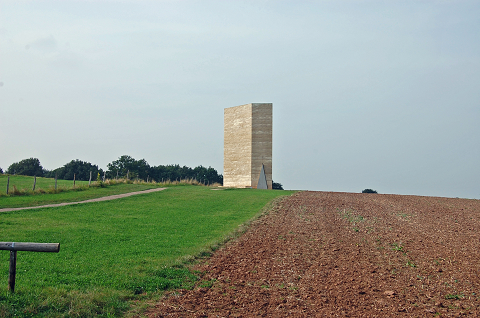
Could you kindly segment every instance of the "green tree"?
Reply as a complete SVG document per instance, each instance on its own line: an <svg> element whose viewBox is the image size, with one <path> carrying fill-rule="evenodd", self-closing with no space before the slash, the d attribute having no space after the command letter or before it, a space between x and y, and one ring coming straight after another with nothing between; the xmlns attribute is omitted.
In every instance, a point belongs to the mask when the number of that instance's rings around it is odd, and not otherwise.
<svg viewBox="0 0 480 318"><path fill-rule="evenodd" d="M107 164L108 170L106 175L110 178L114 178L118 175L120 177L126 177L129 171L129 178L134 179L138 177L139 179L146 180L148 175L150 180L154 180L158 182L170 180L171 181L186 179L195 179L204 183L212 184L213 183L223 183L223 176L218 174L218 173L213 167L206 168L202 166L199 166L193 169L186 166L181 166L177 164L173 165L168 165L150 166L145 159L137 160L127 155L123 155L119 159Z"/></svg>
<svg viewBox="0 0 480 318"><path fill-rule="evenodd" d="M223 176L219 174L218 173L214 168L210 167L207 168L200 165L192 169L192 174L188 177L195 179L200 182L208 184L217 183L223 184Z"/></svg>
<svg viewBox="0 0 480 318"><path fill-rule="evenodd" d="M137 160L127 155L122 155L119 159L107 164L107 173L109 178L114 178L117 176L127 178L127 171L129 175L129 179L134 179L138 177L140 179L145 180L149 174L151 169L149 165L145 159Z"/></svg>
<svg viewBox="0 0 480 318"><path fill-rule="evenodd" d="M75 179L78 180L88 181L90 177L90 170L92 173L92 180L94 180L99 172L103 176L103 170L98 168L98 165L76 159L69 162L62 167L46 172L45 176L53 178L57 174L57 179L69 180L73 180L75 174Z"/></svg>
<svg viewBox="0 0 480 318"><path fill-rule="evenodd" d="M365 189L361 191L363 192L361 193L377 193L377 191L375 190L369 189Z"/></svg>
<svg viewBox="0 0 480 318"><path fill-rule="evenodd" d="M28 159L24 159L19 162L11 164L7 170L8 175L9 174L16 174L21 175L34 176L43 177L44 175L44 170L40 163L39 159L37 158L30 158Z"/></svg>
<svg viewBox="0 0 480 318"><path fill-rule="evenodd" d="M0 168L0 173L3 174L4 173L1 167Z"/></svg>

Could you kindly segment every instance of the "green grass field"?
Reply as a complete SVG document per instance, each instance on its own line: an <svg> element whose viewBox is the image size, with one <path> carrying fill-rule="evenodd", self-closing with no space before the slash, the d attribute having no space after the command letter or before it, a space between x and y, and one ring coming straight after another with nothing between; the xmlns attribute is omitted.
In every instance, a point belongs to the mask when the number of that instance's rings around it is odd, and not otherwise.
<svg viewBox="0 0 480 318"><path fill-rule="evenodd" d="M224 241L225 237L239 229L239 225L255 217L268 202L281 195L290 195L291 191L278 191L243 189L230 189L213 191L210 187L196 186L175 186L160 192L139 195L112 201L93 203L71 206L0 213L0 241L33 242L57 242L61 244L59 253L18 252L16 292L12 294L7 289L9 251L0 251L0 314L0 317L112 317L121 316L131 310L139 307L138 300L146 301L157 298L163 289L183 287L191 287L197 278L195 274L182 265L187 260L206 252L212 247ZM0 207L5 199L20 199L25 197L0 197ZM91 190L70 193L82 194Z"/></svg>
<svg viewBox="0 0 480 318"><path fill-rule="evenodd" d="M7 184L8 177L10 178L9 188L9 192L13 191L14 185L18 190L23 189L30 191L32 190L34 181L34 177L15 175L6 176L6 175L0 174L0 194L6 194ZM51 178L36 177L36 189L47 189L51 188L55 186L55 180ZM57 180L57 187L64 188L73 188L73 180ZM75 181L76 186L88 185L88 181Z"/></svg>

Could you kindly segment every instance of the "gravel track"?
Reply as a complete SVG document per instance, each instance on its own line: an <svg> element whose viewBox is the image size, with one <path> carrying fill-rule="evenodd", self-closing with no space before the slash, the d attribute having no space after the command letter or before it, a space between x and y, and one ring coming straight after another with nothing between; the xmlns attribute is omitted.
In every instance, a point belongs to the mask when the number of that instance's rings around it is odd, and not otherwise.
<svg viewBox="0 0 480 318"><path fill-rule="evenodd" d="M439 317L480 317L480 200L412 196L318 192L300 192L281 201L266 215L253 223L245 234L216 252L210 259L195 268L204 273L197 287L192 290L171 291L146 313L146 317Z"/></svg>

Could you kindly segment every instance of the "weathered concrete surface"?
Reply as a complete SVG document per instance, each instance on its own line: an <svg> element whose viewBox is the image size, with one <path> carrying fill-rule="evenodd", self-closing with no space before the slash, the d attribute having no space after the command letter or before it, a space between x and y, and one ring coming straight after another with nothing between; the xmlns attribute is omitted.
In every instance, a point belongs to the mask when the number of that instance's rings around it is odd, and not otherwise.
<svg viewBox="0 0 480 318"><path fill-rule="evenodd" d="M249 187L256 188L258 183L262 166L264 166L267 182L268 189L272 189L272 111L273 105L270 103L253 103L224 109L224 186L229 187Z"/></svg>

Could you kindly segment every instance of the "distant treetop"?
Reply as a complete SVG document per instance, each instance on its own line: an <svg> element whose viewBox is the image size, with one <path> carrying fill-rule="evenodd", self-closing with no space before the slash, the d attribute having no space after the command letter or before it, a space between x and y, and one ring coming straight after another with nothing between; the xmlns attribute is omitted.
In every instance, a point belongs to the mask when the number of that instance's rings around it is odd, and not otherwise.
<svg viewBox="0 0 480 318"><path fill-rule="evenodd" d="M379 193L375 190L371 189L365 189L361 192L364 193Z"/></svg>
<svg viewBox="0 0 480 318"><path fill-rule="evenodd" d="M7 170L8 175L9 174L13 174L31 176L43 177L44 175L44 170L40 163L39 159L37 158L28 158L30 159L25 159L15 163L11 164Z"/></svg>
<svg viewBox="0 0 480 318"><path fill-rule="evenodd" d="M76 159L77 160L72 160L64 165L63 167L60 167L51 171L46 171L45 176L47 177L54 178L56 174L58 179L69 180L73 180L75 174L75 179L78 180L88 181L90 178L90 172L92 172L92 179L95 180L99 172L103 177L103 170L98 168L98 165Z"/></svg>
<svg viewBox="0 0 480 318"><path fill-rule="evenodd" d="M169 180L172 181L186 179L192 179L204 184L211 184L218 183L223 184L223 175L219 174L215 168L199 166L192 168L186 166L174 165L168 165L150 166L145 159L136 160L132 157L127 155L123 155L107 165L106 177L111 179L120 178L127 178L133 180L155 181L160 182ZM11 164L6 172L12 174L52 178L56 177L65 180L73 180L74 176L76 180L88 181L92 174L92 180L96 180L98 173L103 177L104 171L96 165L76 159L67 163L62 167L51 170L43 169L38 158L30 158ZM0 173L4 172L0 167ZM280 188L282 184L278 184Z"/></svg>
<svg viewBox="0 0 480 318"><path fill-rule="evenodd" d="M106 173L107 177L113 179L118 177L131 179L152 180L159 182L170 180L194 179L202 183L208 184L217 183L223 184L223 175L219 174L214 168L210 167L207 168L200 165L192 169L192 168L186 166L174 165L168 165L150 166L145 159L137 160L127 155L123 155L118 159L106 165L108 169Z"/></svg>

